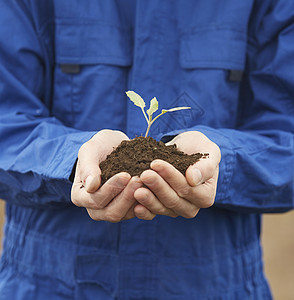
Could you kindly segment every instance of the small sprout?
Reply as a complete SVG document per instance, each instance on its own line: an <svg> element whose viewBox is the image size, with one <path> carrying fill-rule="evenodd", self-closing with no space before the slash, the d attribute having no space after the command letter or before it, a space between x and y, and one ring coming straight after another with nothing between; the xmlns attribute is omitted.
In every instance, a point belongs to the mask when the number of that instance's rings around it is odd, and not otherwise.
<svg viewBox="0 0 294 300"><path fill-rule="evenodd" d="M157 119L164 114L168 112L172 112L180 110L189 109L191 109L191 107L179 107L168 109L162 109L161 113L156 116L157 117L152 118L153 113L157 111L158 109L158 102L156 98L157 97L155 97L151 99L149 109L145 112L144 108L146 106L144 101L141 96L133 91L127 91L126 94L135 105L141 108L142 111L147 123L147 129L145 135L146 138L148 134L151 126L154 122Z"/></svg>

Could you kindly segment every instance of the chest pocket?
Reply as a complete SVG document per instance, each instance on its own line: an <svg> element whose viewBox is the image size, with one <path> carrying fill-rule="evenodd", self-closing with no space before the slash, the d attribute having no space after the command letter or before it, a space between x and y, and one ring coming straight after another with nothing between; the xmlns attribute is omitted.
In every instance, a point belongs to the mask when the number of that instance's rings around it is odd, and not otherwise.
<svg viewBox="0 0 294 300"><path fill-rule="evenodd" d="M99 130L103 128L119 129L123 130L125 125L124 113L126 106L124 97L127 84L128 72L132 63L132 49L131 34L126 30L117 26L103 22L99 22L99 20L79 18L57 18L55 24L55 56L53 114L67 125L84 130Z"/></svg>
<svg viewBox="0 0 294 300"><path fill-rule="evenodd" d="M246 53L246 31L244 30L223 25L212 25L206 27L192 30L187 33L183 34L180 40L179 61L181 69L179 82L183 91L183 98L179 97L177 103L173 103L173 106L180 106L187 105L192 107L189 127L199 123L215 127L222 127L224 126L233 127L235 122L234 118L237 112L240 87L245 67Z"/></svg>
<svg viewBox="0 0 294 300"><path fill-rule="evenodd" d="M246 34L244 31L240 30L218 26L212 26L206 28L200 29L188 34L184 34L181 39L180 54L180 62L182 67L187 69L196 68L212 68L234 70L243 70L245 63L246 39Z"/></svg>

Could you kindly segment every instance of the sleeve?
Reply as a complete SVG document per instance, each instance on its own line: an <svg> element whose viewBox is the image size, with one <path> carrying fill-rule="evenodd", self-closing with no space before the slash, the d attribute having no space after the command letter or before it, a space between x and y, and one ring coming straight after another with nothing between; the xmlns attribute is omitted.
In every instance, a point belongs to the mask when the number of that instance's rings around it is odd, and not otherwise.
<svg viewBox="0 0 294 300"><path fill-rule="evenodd" d="M53 207L70 204L70 196L71 184L69 177L75 162L80 146L85 142L90 139L94 132L83 132L64 126L62 122L51 116L49 106L52 89L52 51L49 47L50 43L46 39L50 25L48 21L43 24L37 24L36 17L36 8L31 7L23 1L0 1L0 147L1 151L0 160L0 198L15 204L30 206ZM50 5L51 1L40 1L44 14L50 14L51 9Z"/></svg>
<svg viewBox="0 0 294 300"><path fill-rule="evenodd" d="M282 212L292 209L294 205L294 2L281 0L282 1L260 1L260 7L257 3L252 15L249 31L247 64L240 93L239 115L237 128L213 128L206 126L196 126L188 130L197 130L203 133L220 147L222 155L215 206L240 212L251 213ZM168 134L175 135L176 131Z"/></svg>

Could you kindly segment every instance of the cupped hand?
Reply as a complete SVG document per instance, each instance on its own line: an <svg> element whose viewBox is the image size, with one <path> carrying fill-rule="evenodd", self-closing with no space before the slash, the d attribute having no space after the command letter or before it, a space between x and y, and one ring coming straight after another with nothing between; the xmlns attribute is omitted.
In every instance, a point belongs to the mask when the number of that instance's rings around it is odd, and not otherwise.
<svg viewBox="0 0 294 300"><path fill-rule="evenodd" d="M134 210L136 203L134 196L134 191L143 185L139 177L132 177L127 173L121 173L117 174L111 178L100 187L101 183L101 171L98 165L124 140L128 140L128 137L123 133L119 131L107 130L101 130L87 142L81 146L78 155L78 160L73 184L71 192L71 198L73 203L77 206L86 208L90 217L95 220L103 220L111 222L117 222L135 217Z"/></svg>
<svg viewBox="0 0 294 300"><path fill-rule="evenodd" d="M171 141L167 144L176 144L178 149L187 154L191 154L199 152L204 153L209 153L209 157L201 160L188 168L185 176L166 161L156 160L151 163L151 169L145 171L141 174L140 178L145 187L138 188L134 194L134 198L140 203L134 207L134 212L137 217L141 219L150 219L152 215L165 215L173 217L181 216L187 218L192 218L196 216L200 208L207 208L213 205L215 199L221 154L219 147L200 132L194 131L190 131L178 135Z"/></svg>

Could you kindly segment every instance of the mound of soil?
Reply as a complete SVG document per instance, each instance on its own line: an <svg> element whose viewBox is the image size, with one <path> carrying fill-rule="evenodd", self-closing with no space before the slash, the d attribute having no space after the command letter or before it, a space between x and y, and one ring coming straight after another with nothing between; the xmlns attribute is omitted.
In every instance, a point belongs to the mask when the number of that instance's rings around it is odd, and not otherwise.
<svg viewBox="0 0 294 300"><path fill-rule="evenodd" d="M120 172L126 172L133 176L139 176L145 170L150 169L150 163L156 159L160 159L170 163L184 175L187 168L202 158L206 158L209 154L195 153L197 154L188 155L176 149L176 145L167 146L162 142L157 141L151 137L137 137L129 141L123 141L112 153L107 156L106 160L100 163L100 168L102 172L101 178L102 180L102 184L106 182L112 176Z"/></svg>

